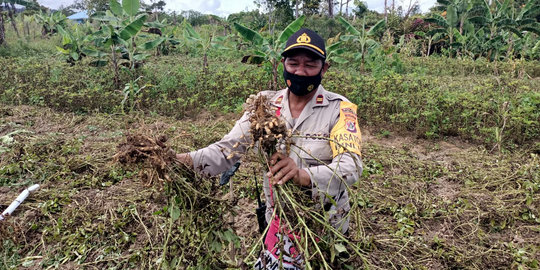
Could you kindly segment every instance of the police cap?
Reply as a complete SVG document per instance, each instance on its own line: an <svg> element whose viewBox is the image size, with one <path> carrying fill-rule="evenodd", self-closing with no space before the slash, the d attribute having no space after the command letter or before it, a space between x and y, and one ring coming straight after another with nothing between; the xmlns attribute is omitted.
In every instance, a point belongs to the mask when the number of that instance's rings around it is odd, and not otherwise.
<svg viewBox="0 0 540 270"><path fill-rule="evenodd" d="M322 59L326 59L326 53L324 39L315 32L307 28L303 28L291 35L287 41L285 48L281 55L285 57L289 55L291 51L298 49L306 49L314 53Z"/></svg>

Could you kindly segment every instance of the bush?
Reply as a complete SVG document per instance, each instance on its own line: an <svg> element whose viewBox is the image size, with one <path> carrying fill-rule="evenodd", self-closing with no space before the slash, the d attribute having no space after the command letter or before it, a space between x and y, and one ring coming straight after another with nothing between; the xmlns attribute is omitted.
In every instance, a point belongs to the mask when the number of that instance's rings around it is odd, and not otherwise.
<svg viewBox="0 0 540 270"><path fill-rule="evenodd" d="M360 106L358 113L362 123L372 126L390 126L391 128L412 131L421 137L456 136L491 146L501 140L508 145L515 144L532 143L540 134L539 122L540 116L540 94L532 89L540 89L540 81L519 79L508 76L497 77L493 76L474 76L466 77L423 75L414 73L404 74L389 73L380 79L369 76L363 76L350 70L331 70L326 74L325 87L344 95ZM497 139L496 132L504 126L502 139Z"/></svg>
<svg viewBox="0 0 540 270"><path fill-rule="evenodd" d="M345 95L359 106L359 118L364 125L412 131L421 137L456 136L491 146L502 143L508 146L533 142L539 136L540 102L540 79L523 78L523 74L536 75L539 69L531 62L502 63L436 58L401 58L394 55L376 61L380 65L371 65L372 74L365 74L358 71L354 64L333 66L326 74L323 83L326 89ZM206 110L217 112L240 112L243 101L250 95L269 88L270 76L260 67L212 58L207 75L202 72L200 59L188 56L165 56L149 61L134 74L122 73L122 85L138 77L143 76L138 82L147 86L136 99L135 104L139 109L180 117ZM88 67L84 62L71 66L57 59L18 58L0 59L0 101L9 104L31 104L51 107L59 110L81 112L121 112L122 89L115 89L112 74L109 69Z"/></svg>

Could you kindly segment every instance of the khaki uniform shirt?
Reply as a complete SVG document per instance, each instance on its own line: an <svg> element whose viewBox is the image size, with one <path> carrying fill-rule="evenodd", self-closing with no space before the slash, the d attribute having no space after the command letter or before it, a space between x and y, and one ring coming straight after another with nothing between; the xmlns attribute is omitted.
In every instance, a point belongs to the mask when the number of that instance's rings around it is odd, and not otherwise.
<svg viewBox="0 0 540 270"><path fill-rule="evenodd" d="M317 92L304 108L301 114L297 119L293 119L289 110L288 89L277 91L264 91L259 93L268 96L272 105L278 107L281 115L287 124L287 128L292 130L293 134L301 136L293 136L294 143L291 147L290 157L294 160L298 167L307 171L311 178L313 199L317 201L322 200L325 210L329 212L330 221L333 226L344 232L348 231L349 219L343 217L350 210L349 197L347 188L357 181L362 171L361 157L357 154L352 152L346 152L334 155L329 140L332 130L340 118L340 105L342 101L349 102L343 96L327 91L320 85ZM236 156L230 160L226 157L233 152L245 152L250 143L249 125L247 111L236 123L232 130L222 140L202 149L190 153L195 168L203 174L213 176L224 172L235 164L240 157ZM266 220L270 222L272 212L269 183L265 172L263 189L265 194L267 206ZM336 203L332 205L325 195L331 196ZM238 141L240 146L232 148Z"/></svg>

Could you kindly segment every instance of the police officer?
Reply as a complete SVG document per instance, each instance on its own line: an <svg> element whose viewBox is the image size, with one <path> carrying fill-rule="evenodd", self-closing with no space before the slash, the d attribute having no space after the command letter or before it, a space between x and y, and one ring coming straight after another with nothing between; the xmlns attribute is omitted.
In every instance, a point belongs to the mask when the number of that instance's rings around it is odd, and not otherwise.
<svg viewBox="0 0 540 270"><path fill-rule="evenodd" d="M264 176L264 189L267 205L266 220L271 220L272 209L270 203L270 185L280 185L290 181L302 186L311 187L313 199L323 199L325 211L334 210L330 216L330 223L344 233L348 230L349 220L346 214L350 208L347 187L355 183L361 174L362 168L360 153L361 136L357 121L356 106L340 95L325 90L320 83L329 66L326 60L326 53L324 41L318 34L309 29L300 29L289 38L281 55L284 68L283 76L288 88L278 91L264 91L258 94L266 95L293 133L301 135L293 137L294 142L289 157L279 152L271 156L269 170ZM204 174L213 176L225 171L238 161L239 157L227 159L228 155L234 151L246 151L249 144L249 116L247 111L236 123L232 130L221 140L205 148L189 153L177 154L177 159ZM330 203L326 196L331 196L336 203ZM241 145L233 149L234 144Z"/></svg>

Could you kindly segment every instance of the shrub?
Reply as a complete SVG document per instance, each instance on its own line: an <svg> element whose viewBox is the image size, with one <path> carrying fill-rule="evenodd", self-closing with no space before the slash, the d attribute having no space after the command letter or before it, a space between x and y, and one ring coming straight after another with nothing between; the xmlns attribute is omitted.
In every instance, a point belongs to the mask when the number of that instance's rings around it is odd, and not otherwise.
<svg viewBox="0 0 540 270"><path fill-rule="evenodd" d="M413 131L417 136L430 138L446 136L455 136L492 146L496 144L513 145L531 143L540 135L539 118L540 94L535 90L540 88L540 80L533 76L531 80L523 77L525 73L530 76L537 74L538 68L531 62L504 63L434 58L400 58L394 55L371 67L373 74L365 74L358 71L355 65L338 65L327 71L323 84L326 89L345 95L359 106L359 117L361 124L389 129ZM246 97L253 93L268 89L271 78L258 66L225 61L220 58L211 60L208 73L204 74L199 67L201 59L183 55L179 56L166 56L150 60L134 74L122 73L122 85L138 76L142 76L139 83L147 85L136 102L139 109L180 117L206 110L214 112L239 112ZM54 58L0 58L0 101L9 104L31 104L50 107L61 110L80 112L119 112L122 98L121 89L115 89L110 69L89 67L84 62L71 66Z"/></svg>

